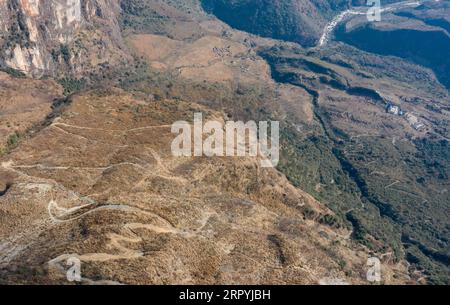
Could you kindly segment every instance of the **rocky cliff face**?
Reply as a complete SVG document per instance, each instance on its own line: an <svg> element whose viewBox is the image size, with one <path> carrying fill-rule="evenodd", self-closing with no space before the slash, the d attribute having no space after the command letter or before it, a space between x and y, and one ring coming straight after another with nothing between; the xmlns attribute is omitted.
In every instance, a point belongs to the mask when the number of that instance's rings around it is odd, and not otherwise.
<svg viewBox="0 0 450 305"><path fill-rule="evenodd" d="M69 72L73 74L79 74L83 71L91 70L100 64L108 64L116 61L124 55L120 32L116 17L119 8L117 0L59 0L51 1L29 0L0 0L0 66L12 68L33 76L52 75L57 75L63 72Z"/></svg>

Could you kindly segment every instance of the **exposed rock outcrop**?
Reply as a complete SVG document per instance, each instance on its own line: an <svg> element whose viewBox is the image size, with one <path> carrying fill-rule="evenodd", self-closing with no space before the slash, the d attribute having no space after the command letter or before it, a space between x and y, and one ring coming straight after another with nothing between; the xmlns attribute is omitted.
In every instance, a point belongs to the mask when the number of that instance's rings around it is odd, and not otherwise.
<svg viewBox="0 0 450 305"><path fill-rule="evenodd" d="M119 11L118 0L61 0L51 1L29 0L1 0L0 5L0 66L12 68L31 76L58 75L63 72L78 75L94 69L101 64L112 64L127 58L123 45L116 16Z"/></svg>

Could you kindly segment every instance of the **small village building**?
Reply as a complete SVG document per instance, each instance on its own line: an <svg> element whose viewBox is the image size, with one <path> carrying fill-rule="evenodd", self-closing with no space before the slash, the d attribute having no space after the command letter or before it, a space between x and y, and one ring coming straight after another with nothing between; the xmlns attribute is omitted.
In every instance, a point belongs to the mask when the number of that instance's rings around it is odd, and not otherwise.
<svg viewBox="0 0 450 305"><path fill-rule="evenodd" d="M398 106L390 104L388 104L387 108L387 112L394 115L399 115L400 109Z"/></svg>
<svg viewBox="0 0 450 305"><path fill-rule="evenodd" d="M419 131L423 129L425 126L423 123L419 122L414 124L413 125L412 127L417 130Z"/></svg>

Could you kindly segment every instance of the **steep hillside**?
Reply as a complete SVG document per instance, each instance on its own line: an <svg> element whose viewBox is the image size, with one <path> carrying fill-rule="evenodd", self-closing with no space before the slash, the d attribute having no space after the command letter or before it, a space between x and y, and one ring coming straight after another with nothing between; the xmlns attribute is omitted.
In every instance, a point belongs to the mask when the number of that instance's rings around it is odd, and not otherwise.
<svg viewBox="0 0 450 305"><path fill-rule="evenodd" d="M448 72L450 69L450 60L448 54L450 54L450 18L448 13L450 9L450 2L439 3L434 1L430 1L415 8L408 8L392 14L384 14L382 22L367 24L365 18L356 18L348 22L337 31L337 39L369 52L384 55L396 56L429 68L433 70L440 81L443 85L450 89L450 76Z"/></svg>
<svg viewBox="0 0 450 305"><path fill-rule="evenodd" d="M412 273L423 274L433 283L447 283L449 278L448 225L449 214L447 189L449 164L448 141L445 137L448 133L448 95L439 97L413 87L409 88L393 79L389 82L371 77L363 78L355 77L355 73L349 73L348 69L368 73L363 66L339 66L304 55L299 49L273 49L262 53L271 65L273 77L279 81L303 87L314 95L314 115L322 127L318 130L301 129L290 131L286 139L294 148L285 149L280 168L291 180L351 222L354 229L354 238L373 249L384 252L390 247L397 257L406 257L411 264ZM405 111L421 118L429 127L417 131L405 117L392 115L385 111L386 104L394 101ZM395 69L406 69L401 73L406 77L408 65L404 66L396 62ZM417 70L412 70L411 83ZM384 64L390 63L388 59L383 59ZM306 130L308 135L302 135Z"/></svg>
<svg viewBox="0 0 450 305"><path fill-rule="evenodd" d="M446 88L448 75L446 51L448 44L447 23L448 3L432 1L410 2L406 1L383 13L381 22L368 24L365 15L344 19L341 27L334 40L324 46L307 49L281 42L269 49L263 47L258 54L264 57L272 67L272 76L276 81L304 88L313 99L314 125L295 118L285 121L283 156L279 169L294 183L307 191L336 212L341 218L352 223L355 239L382 253L394 251L396 258L404 257L411 263L410 271L419 282L449 283L448 212L448 182L449 94ZM294 8L273 2L271 10L264 11L257 2L209 1L205 8L233 27L269 37L293 40L276 32L258 32L261 27L272 25L279 31L283 30L285 20L293 20L282 13L300 16ZM398 105L406 115L397 116L386 113L385 108L389 105ZM301 41L303 35L299 33L294 41L308 45ZM341 39L355 47L336 41Z"/></svg>
<svg viewBox="0 0 450 305"><path fill-rule="evenodd" d="M247 0L243 1L223 0L203 0L202 3L205 9L237 29L243 30L263 36L297 42L305 46L313 46L319 37L322 29L335 13L349 7L349 0L330 1L328 0L314 1L296 1L292 0L282 1L267 0L261 1Z"/></svg>
<svg viewBox="0 0 450 305"><path fill-rule="evenodd" d="M59 283L65 280L64 267L69 256L81 259L83 283L174 284L212 284L313 283L336 281L359 283L365 280L365 266L368 254L364 248L353 244L346 230L338 230L321 223L321 218L332 213L307 194L289 184L286 178L273 169L262 169L255 158L179 158L171 156L170 143L174 136L169 129L174 120L188 120L193 111L202 111L206 117L221 118L219 114L195 104L166 100L162 103L135 98L117 89L109 92L93 92L75 96L68 100L56 119L1 160L0 176L9 185L0 198L0 250L1 283ZM406 281L405 266L393 263L384 265L385 282Z"/></svg>
<svg viewBox="0 0 450 305"><path fill-rule="evenodd" d="M51 112L54 101L63 97L62 92L62 87L52 80L33 80L22 77L14 77L4 72L0 72L0 155L6 154L11 149L15 147L22 136L26 134L30 129L44 120Z"/></svg>
<svg viewBox="0 0 450 305"><path fill-rule="evenodd" d="M407 59L370 53L331 39L326 47L304 48L296 43L314 47L328 22L341 11L366 1L288 1L166 0L0 1L2 43L1 68L10 74L0 74L0 139L5 145L0 161L0 283L66 283L65 270L67 259L73 256L82 260L83 283L216 284L366 283L367 259L376 256L382 261L382 283L449 283L449 228L448 185L449 93L432 71ZM194 111L219 120L276 120L280 122L281 159L277 169L263 169L256 158L174 158L171 153L171 124L177 120L192 121ZM439 13L426 7L403 17L409 25ZM356 17L344 21L349 34L360 26ZM399 105L403 115L387 113L388 105Z"/></svg>

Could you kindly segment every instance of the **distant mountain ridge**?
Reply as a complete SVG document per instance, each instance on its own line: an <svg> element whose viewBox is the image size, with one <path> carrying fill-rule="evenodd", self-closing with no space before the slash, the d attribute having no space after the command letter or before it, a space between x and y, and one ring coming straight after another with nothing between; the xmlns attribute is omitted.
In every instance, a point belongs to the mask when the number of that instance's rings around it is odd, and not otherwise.
<svg viewBox="0 0 450 305"><path fill-rule="evenodd" d="M345 0L329 1L297 1L291 0L283 1L275 0L277 1L265 0L260 1L248 0L241 1L227 0L204 0L203 4L206 10L213 13L219 18L238 29L248 31L262 36L297 42L305 46L313 46L320 34L321 29L327 22L333 14L333 12L346 9L349 5L349 1Z"/></svg>
<svg viewBox="0 0 450 305"><path fill-rule="evenodd" d="M309 0L305 1L289 0L245 0L241 1L231 0L202 0L203 7L209 12L214 14L223 21L238 29L250 32L264 37L268 37L296 42L306 47L314 46L320 37L323 27L339 12L354 6L366 5L366 1L356 0ZM384 1L383 4L399 2L400 1Z"/></svg>

